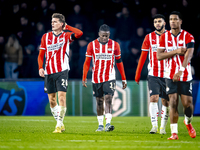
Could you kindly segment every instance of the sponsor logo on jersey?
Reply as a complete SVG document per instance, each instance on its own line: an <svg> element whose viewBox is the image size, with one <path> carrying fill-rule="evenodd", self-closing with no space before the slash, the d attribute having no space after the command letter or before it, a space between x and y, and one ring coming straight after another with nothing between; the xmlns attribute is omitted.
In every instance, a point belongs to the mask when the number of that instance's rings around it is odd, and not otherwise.
<svg viewBox="0 0 200 150"><path fill-rule="evenodd" d="M53 51L58 50L63 46L64 42L62 42L58 43L49 45L47 45L47 50L49 51Z"/></svg>
<svg viewBox="0 0 200 150"><path fill-rule="evenodd" d="M95 58L96 56L96 59L107 60L111 60L112 59L112 55L114 54L96 54Z"/></svg>

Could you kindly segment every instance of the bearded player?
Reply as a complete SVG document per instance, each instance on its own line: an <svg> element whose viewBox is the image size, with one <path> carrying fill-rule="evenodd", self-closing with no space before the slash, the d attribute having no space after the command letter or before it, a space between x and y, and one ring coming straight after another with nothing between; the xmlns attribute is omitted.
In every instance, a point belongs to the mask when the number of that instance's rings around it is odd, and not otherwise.
<svg viewBox="0 0 200 150"><path fill-rule="evenodd" d="M88 87L86 85L86 79L87 75L90 65L91 59L93 59L92 79L93 87L93 93L96 98L97 110L97 117L99 125L97 130L95 131L104 131L104 126L103 122L104 118L103 112L104 114L104 99L105 101L105 116L106 122L105 131L113 131L115 126L111 125L112 113L112 100L114 93L116 85L115 73L115 69L114 67L116 62L117 67L121 75L122 81L122 88L125 89L127 85L126 78L122 61L121 56L120 47L118 43L110 39L109 40L110 32L110 27L105 24L103 24L99 29L99 38L89 43L87 48L86 57L83 68L83 72L82 83L84 87Z"/></svg>
<svg viewBox="0 0 200 150"><path fill-rule="evenodd" d="M83 32L78 29L72 27L68 25L67 26L65 22L65 18L62 14L56 13L55 12L52 16L52 23L51 21L52 28L52 32L47 32L49 33L44 34L41 40L40 52L38 58L39 70L39 74L40 76L45 78L45 92L48 93L48 96L50 104L50 108L53 115L57 122L57 124L54 132L52 133L60 133L64 131L65 129L63 122L64 117L66 112L66 95L68 84L68 71L70 70L69 63L69 45L72 41L81 37L83 33ZM43 61L44 55L46 56L45 69L44 71L43 67ZM63 30L64 28L70 31L72 32L64 32ZM57 103L57 102L56 94L58 95L59 107Z"/></svg>
<svg viewBox="0 0 200 150"><path fill-rule="evenodd" d="M158 119L157 117L159 112L158 111L158 107L157 102L158 104L159 97L161 97L162 105L161 117L161 121L160 134L166 134L165 128L168 120L168 97L166 94L166 88L164 76L165 66L165 61L158 61L156 57L157 53L157 46L159 42L159 38L162 34L166 32L165 27L166 23L165 22L165 18L162 14L157 14L156 16L155 14L153 21L155 29L156 30L152 32L147 35L146 36L143 43L142 47L142 51L137 68L135 77L135 81L139 84L141 72L144 64L146 60L148 53L149 55L149 61L150 59L148 66L148 84L150 96L150 101L149 110L151 119L152 129L150 130L150 134L154 134L158 132Z"/></svg>
<svg viewBox="0 0 200 150"><path fill-rule="evenodd" d="M178 114L178 97L180 94L182 105L183 103L185 117L184 122L188 130L189 135L193 138L197 137L196 136L196 132L191 123L193 116L193 110L192 87L192 81L191 66L190 62L193 55L194 49L194 38L191 34L186 31L181 29L182 20L182 16L179 12L175 11L170 14L169 19L171 30L161 35L160 40L157 56L158 60L167 59L166 76L166 90L169 97L169 101L170 109L169 113L170 115L170 120L171 136L169 140L178 140L178 123L177 125L179 115Z"/></svg>

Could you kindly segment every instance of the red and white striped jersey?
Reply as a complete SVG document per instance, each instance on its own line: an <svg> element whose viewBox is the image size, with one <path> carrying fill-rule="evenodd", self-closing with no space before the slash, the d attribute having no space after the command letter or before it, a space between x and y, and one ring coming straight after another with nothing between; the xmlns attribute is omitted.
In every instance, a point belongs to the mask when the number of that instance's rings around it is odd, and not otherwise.
<svg viewBox="0 0 200 150"><path fill-rule="evenodd" d="M159 43L159 41L160 35L158 34L154 31L155 32L152 32L146 35L146 36L143 42L142 46L142 50L145 51L149 51L149 58L148 71L148 75L155 76L155 77L159 77L163 78L164 77L165 65L165 60L158 61L157 58L157 46Z"/></svg>
<svg viewBox="0 0 200 150"><path fill-rule="evenodd" d="M74 33L72 32L65 32L61 31L63 32L56 36L53 32L51 32L44 34L41 40L40 50L45 50L46 61L45 64L45 75L53 74L54 73L61 72L65 70L70 70L69 63L69 46L72 41L71 36Z"/></svg>
<svg viewBox="0 0 200 150"><path fill-rule="evenodd" d="M176 36L173 35L171 31L165 32L167 33L162 34L160 38L159 49L164 49L167 51L165 52L169 52L182 47L186 48L192 48L187 46L190 44L188 43L194 43L194 38L191 34L184 30L180 30L182 31ZM184 55L175 55L172 57L167 59L167 64L166 71L165 76L166 74L166 78L173 79L174 74L176 74L179 70L182 65L184 59ZM180 78L180 81L191 81L192 79L191 69L191 65L189 62ZM193 45L195 44L191 44Z"/></svg>
<svg viewBox="0 0 200 150"><path fill-rule="evenodd" d="M96 39L88 44L86 55L88 57L92 57L93 59L92 79L92 82L95 83L100 83L116 79L115 74L115 70L114 66L115 62L115 58L120 57L121 57L121 53L119 44L116 41L109 39L107 43L105 44L101 44L98 39Z"/></svg>

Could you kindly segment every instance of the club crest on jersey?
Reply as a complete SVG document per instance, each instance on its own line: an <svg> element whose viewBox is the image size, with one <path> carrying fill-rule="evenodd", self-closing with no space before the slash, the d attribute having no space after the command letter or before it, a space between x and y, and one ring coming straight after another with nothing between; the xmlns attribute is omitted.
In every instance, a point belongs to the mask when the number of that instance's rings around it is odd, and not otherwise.
<svg viewBox="0 0 200 150"><path fill-rule="evenodd" d="M115 51L111 48L108 48L108 51Z"/></svg>
<svg viewBox="0 0 200 150"><path fill-rule="evenodd" d="M183 44L184 42L185 41L181 40L177 42L180 44Z"/></svg>
<svg viewBox="0 0 200 150"><path fill-rule="evenodd" d="M62 42L63 40L63 38L61 38L60 37L59 42Z"/></svg>

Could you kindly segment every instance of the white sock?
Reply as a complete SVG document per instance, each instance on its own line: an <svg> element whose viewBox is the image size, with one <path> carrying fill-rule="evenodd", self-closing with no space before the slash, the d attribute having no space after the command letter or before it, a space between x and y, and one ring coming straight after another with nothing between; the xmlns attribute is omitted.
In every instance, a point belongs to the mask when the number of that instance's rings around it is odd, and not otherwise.
<svg viewBox="0 0 200 150"><path fill-rule="evenodd" d="M185 114L185 121L186 125L190 124L192 122L193 114L191 117L187 117Z"/></svg>
<svg viewBox="0 0 200 150"><path fill-rule="evenodd" d="M100 115L102 116L97 116L98 121L99 125L103 125L103 123L104 115Z"/></svg>
<svg viewBox="0 0 200 150"><path fill-rule="evenodd" d="M178 134L178 124L176 123L172 124L170 124L171 132L171 134L175 133Z"/></svg>
<svg viewBox="0 0 200 150"><path fill-rule="evenodd" d="M56 121L57 121L58 111L58 105L56 105L56 106L52 108L50 106L51 112L52 114Z"/></svg>
<svg viewBox="0 0 200 150"><path fill-rule="evenodd" d="M58 106L58 114L57 123L56 127L61 127L63 124L64 117L66 112L66 107L62 106Z"/></svg>
<svg viewBox="0 0 200 150"><path fill-rule="evenodd" d="M158 118L157 120L158 114L158 107L157 103L153 102L150 102L149 109L150 113L151 121L153 127L158 127Z"/></svg>
<svg viewBox="0 0 200 150"><path fill-rule="evenodd" d="M106 124L109 123L111 123L112 115L113 114L108 113L106 115L105 113Z"/></svg>
<svg viewBox="0 0 200 150"><path fill-rule="evenodd" d="M163 105L162 104L161 118L161 128L164 128L165 129L167 122L168 121L169 111L168 107L167 107Z"/></svg>

